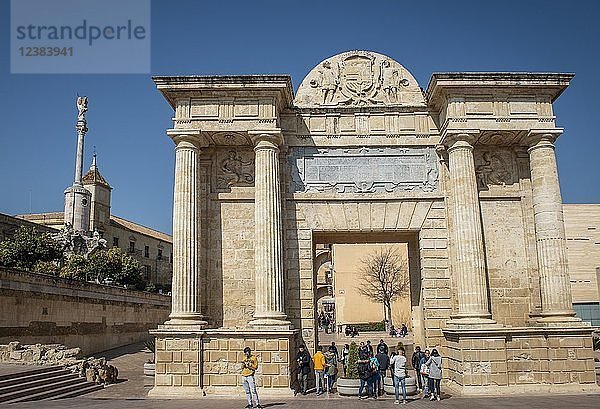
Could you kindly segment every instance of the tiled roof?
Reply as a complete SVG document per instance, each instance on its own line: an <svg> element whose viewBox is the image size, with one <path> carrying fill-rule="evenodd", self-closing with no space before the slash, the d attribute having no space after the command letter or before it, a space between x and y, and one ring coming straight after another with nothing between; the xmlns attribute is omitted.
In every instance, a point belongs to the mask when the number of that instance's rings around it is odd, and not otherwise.
<svg viewBox="0 0 600 409"><path fill-rule="evenodd" d="M103 186L109 189L112 189L108 183L100 173L97 167L93 166L82 178L82 185L97 184Z"/></svg>
<svg viewBox="0 0 600 409"><path fill-rule="evenodd" d="M149 236L168 243L172 243L172 236L167 234L150 228L127 220L121 218L113 215L111 215L111 225L128 229L128 230Z"/></svg>

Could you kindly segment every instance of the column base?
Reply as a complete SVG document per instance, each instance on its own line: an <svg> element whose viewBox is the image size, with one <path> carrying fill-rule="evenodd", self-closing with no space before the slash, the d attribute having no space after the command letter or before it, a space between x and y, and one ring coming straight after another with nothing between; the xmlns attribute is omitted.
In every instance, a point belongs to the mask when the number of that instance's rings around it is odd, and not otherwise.
<svg viewBox="0 0 600 409"><path fill-rule="evenodd" d="M202 314L192 313L179 313L177 314L171 314L168 319L163 325L171 326L184 327L191 326L205 328L209 323L203 318L205 318Z"/></svg>
<svg viewBox="0 0 600 409"><path fill-rule="evenodd" d="M580 318L575 316L573 311L566 311L562 312L542 313L540 315L541 317L537 319L536 324L546 326L568 326L572 327L591 326L591 323L587 322L583 322Z"/></svg>
<svg viewBox="0 0 600 409"><path fill-rule="evenodd" d="M248 326L252 327L253 329L260 330L269 330L267 331L276 330L281 330L288 331L293 329L292 323L284 319L283 320L271 318L258 318L248 322Z"/></svg>
<svg viewBox="0 0 600 409"><path fill-rule="evenodd" d="M500 328L503 326L492 319L490 314L482 314L481 316L465 315L456 315L452 316L450 320L446 323L449 328L455 328L453 329L462 328L486 327L491 328Z"/></svg>

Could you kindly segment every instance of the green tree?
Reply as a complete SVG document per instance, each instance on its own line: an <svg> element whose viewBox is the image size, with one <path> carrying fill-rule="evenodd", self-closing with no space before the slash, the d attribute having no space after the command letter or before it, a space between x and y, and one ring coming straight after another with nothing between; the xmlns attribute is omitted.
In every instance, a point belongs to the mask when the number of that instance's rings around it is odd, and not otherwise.
<svg viewBox="0 0 600 409"><path fill-rule="evenodd" d="M96 281L101 283L110 282L117 284L135 288L139 290L145 290L146 283L142 276L140 266L138 262L118 248L114 247L106 250L100 250L94 253L87 259L79 255L70 255L67 259L64 267L61 272L61 276L71 278L90 281Z"/></svg>
<svg viewBox="0 0 600 409"><path fill-rule="evenodd" d="M348 358L347 356L346 378L351 379L359 379L358 366L359 355L358 352L358 347L356 343L352 342L349 347Z"/></svg>
<svg viewBox="0 0 600 409"><path fill-rule="evenodd" d="M37 267L45 272L49 271L47 262L56 262L62 258L62 251L60 245L47 233L41 233L33 227L21 226L10 239L0 242L0 265L28 270L32 271L38 262L46 262L42 268L40 263ZM54 271L58 271L57 267Z"/></svg>
<svg viewBox="0 0 600 409"><path fill-rule="evenodd" d="M60 274L61 277L70 278L80 280L88 280L87 274L89 273L87 261L83 255L75 254L71 254L67 256L63 266L61 269Z"/></svg>

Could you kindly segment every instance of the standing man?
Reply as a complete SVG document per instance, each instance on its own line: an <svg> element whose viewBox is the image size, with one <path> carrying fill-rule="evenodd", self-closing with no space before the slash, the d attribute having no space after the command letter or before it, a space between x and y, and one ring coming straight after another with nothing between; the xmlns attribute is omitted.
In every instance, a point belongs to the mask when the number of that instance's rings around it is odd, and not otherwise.
<svg viewBox="0 0 600 409"><path fill-rule="evenodd" d="M304 345L300 345L299 350L296 356L296 360L298 367L298 372L297 377L299 385L299 389L294 394L300 393L305 396L307 392L307 385L308 375L310 371L310 356Z"/></svg>
<svg viewBox="0 0 600 409"><path fill-rule="evenodd" d="M380 397L384 395L384 385L386 373L389 367L389 358L385 349L380 344L378 347L378 352L375 357L379 364L379 379L375 388Z"/></svg>
<svg viewBox="0 0 600 409"><path fill-rule="evenodd" d="M324 381L325 357L322 351L322 346L317 346L317 350L313 357L313 363L314 367L317 396L322 394L325 388Z"/></svg>
<svg viewBox="0 0 600 409"><path fill-rule="evenodd" d="M245 347L243 351L245 356L242 362L242 368L241 372L243 385L247 398L248 403L245 408L249 409L253 408L253 396L256 403L255 408L262 408L259 399L256 388L254 376L255 371L258 369L258 361L256 357L252 355L250 347Z"/></svg>
<svg viewBox="0 0 600 409"><path fill-rule="evenodd" d="M415 376L417 381L418 391L416 392L420 392L423 388L423 385L421 373L420 368L421 370L420 364L421 360L423 357L420 346L415 346L415 350L412 356L411 362L416 374Z"/></svg>

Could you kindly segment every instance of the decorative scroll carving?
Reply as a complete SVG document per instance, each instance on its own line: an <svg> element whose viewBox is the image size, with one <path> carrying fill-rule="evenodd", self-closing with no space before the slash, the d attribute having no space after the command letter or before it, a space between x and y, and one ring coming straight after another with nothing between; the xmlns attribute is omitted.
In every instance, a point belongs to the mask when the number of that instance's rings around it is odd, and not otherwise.
<svg viewBox="0 0 600 409"><path fill-rule="evenodd" d="M240 145L246 145L250 143L249 139L241 133L231 132L217 132L213 134L212 133L211 137L215 145L223 145L227 146Z"/></svg>
<svg viewBox="0 0 600 409"><path fill-rule="evenodd" d="M494 150L476 150L474 154L478 188L486 191L490 185L500 185L504 186L514 184L517 178L516 165L514 154L511 150L499 148Z"/></svg>
<svg viewBox="0 0 600 409"><path fill-rule="evenodd" d="M254 152L247 150L242 151L238 150L229 150L222 154L217 154L217 164L218 168L217 189L227 189L233 186L253 186L254 182Z"/></svg>
<svg viewBox="0 0 600 409"><path fill-rule="evenodd" d="M319 149L308 147L292 148L288 157L291 165L293 182L291 188L292 192L370 193L420 190L426 192L431 192L437 190L439 177L436 154L433 148L341 148Z"/></svg>
<svg viewBox="0 0 600 409"><path fill-rule="evenodd" d="M321 63L309 73L300 86L296 97L295 104L300 107L317 106L329 107L340 106L357 106L394 104L411 105L424 105L424 99L419 87L412 75L397 62L381 54L364 51L352 51L331 57Z"/></svg>

